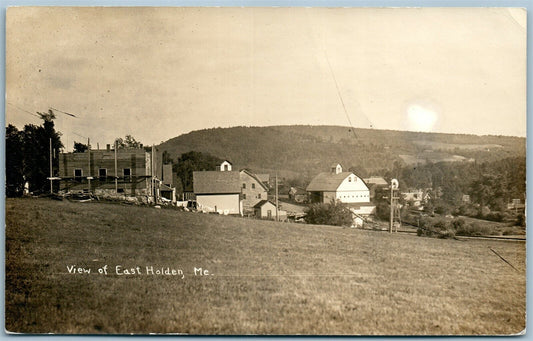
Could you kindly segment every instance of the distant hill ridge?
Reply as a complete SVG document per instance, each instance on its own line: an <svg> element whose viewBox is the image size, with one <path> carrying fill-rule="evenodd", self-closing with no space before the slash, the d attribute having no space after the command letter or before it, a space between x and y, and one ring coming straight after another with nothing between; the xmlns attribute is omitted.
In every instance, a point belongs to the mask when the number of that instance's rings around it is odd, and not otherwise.
<svg viewBox="0 0 533 341"><path fill-rule="evenodd" d="M354 128L339 126L325 126L293 125L285 126L214 128L198 130L172 138L158 146L159 152L167 151L174 160L178 160L179 155L192 150L211 154L220 158L229 160L238 168L246 167L258 172L277 172L284 177L298 174L310 177L327 169L333 163L341 163L345 169L353 168L362 176L381 173L387 169L391 169L396 162L403 164L456 160L460 162L477 161L477 162L494 161L507 157L526 156L526 139L521 137L499 136L488 135L484 136L461 134L430 133Z"/></svg>

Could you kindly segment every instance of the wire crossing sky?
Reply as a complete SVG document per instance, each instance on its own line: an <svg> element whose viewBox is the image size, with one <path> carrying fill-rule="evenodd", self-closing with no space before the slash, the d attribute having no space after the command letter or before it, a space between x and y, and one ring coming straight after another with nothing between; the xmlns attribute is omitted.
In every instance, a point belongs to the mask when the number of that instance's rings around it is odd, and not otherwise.
<svg viewBox="0 0 533 341"><path fill-rule="evenodd" d="M526 136L526 10L507 8L196 8L12 7L6 13L6 122L21 127L27 123L39 123L39 119L27 113L45 112L50 108L77 116L57 115L56 124L69 148L80 133L103 145L120 136L131 135L146 144L158 143L193 130L216 127L286 125L292 124L335 125L382 129Z"/></svg>

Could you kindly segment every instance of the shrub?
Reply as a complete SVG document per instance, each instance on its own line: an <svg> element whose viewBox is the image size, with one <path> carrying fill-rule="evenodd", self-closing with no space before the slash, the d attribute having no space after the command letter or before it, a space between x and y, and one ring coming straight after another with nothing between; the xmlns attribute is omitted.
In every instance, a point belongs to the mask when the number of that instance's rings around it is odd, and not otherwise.
<svg viewBox="0 0 533 341"><path fill-rule="evenodd" d="M451 238L455 237L455 231L450 223L442 219L438 219L430 220L426 218L422 218L424 219L420 219L419 227L417 230L417 235L420 236L434 237L443 238Z"/></svg>
<svg viewBox="0 0 533 341"><path fill-rule="evenodd" d="M500 222L503 220L504 216L501 212L491 212L489 213L483 217L484 219L492 221Z"/></svg>
<svg viewBox="0 0 533 341"><path fill-rule="evenodd" d="M476 222L471 222L473 223L467 224L456 230L456 235L469 236L478 236L489 235L491 234L491 230L488 226L480 224Z"/></svg>
<svg viewBox="0 0 533 341"><path fill-rule="evenodd" d="M388 203L384 202L381 202L377 204L376 209L376 215L379 219L387 221L390 219L390 206Z"/></svg>
<svg viewBox="0 0 533 341"><path fill-rule="evenodd" d="M456 218L451 221L451 225L455 232L456 232L459 230L463 230L466 225L466 222L464 218L458 217L460 218Z"/></svg>
<svg viewBox="0 0 533 341"><path fill-rule="evenodd" d="M343 204L337 201L333 200L327 204L319 203L311 205L307 211L305 219L307 223L314 224L319 224L341 226L351 226L353 222L352 215L351 211Z"/></svg>

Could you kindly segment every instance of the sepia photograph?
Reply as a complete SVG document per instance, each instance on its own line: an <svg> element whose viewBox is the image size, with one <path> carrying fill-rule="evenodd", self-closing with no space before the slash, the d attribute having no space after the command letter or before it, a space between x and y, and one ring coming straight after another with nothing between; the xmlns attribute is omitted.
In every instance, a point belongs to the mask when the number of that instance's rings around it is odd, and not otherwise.
<svg viewBox="0 0 533 341"><path fill-rule="evenodd" d="M20 7L6 8L5 89L5 333L9 334L132 335L487 336L525 335L526 325L526 227L527 9L512 7L83 7Z"/></svg>

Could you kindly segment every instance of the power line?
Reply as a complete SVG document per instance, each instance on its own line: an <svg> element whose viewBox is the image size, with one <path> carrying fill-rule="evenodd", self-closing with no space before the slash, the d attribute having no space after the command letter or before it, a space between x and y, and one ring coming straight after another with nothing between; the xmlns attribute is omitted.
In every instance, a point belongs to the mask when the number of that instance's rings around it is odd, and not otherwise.
<svg viewBox="0 0 533 341"><path fill-rule="evenodd" d="M31 112L16 105L9 102L6 103L8 104L19 110L20 110L29 114L36 117L41 118L41 116L36 113Z"/></svg>
<svg viewBox="0 0 533 341"><path fill-rule="evenodd" d="M333 79L336 86L337 91L344 110L346 116L350 125L350 126L355 138L357 139L357 135L353 126L350 118L347 112L347 110L342 97L337 81L332 69L326 50L324 50L324 54L330 70Z"/></svg>
<svg viewBox="0 0 533 341"><path fill-rule="evenodd" d="M57 111L64 114L69 115L69 116L77 118L78 117L73 114L57 109L56 109L52 107L49 108L52 110Z"/></svg>
<svg viewBox="0 0 533 341"><path fill-rule="evenodd" d="M86 138L88 137L79 134L75 132L73 132L71 133L80 137Z"/></svg>

